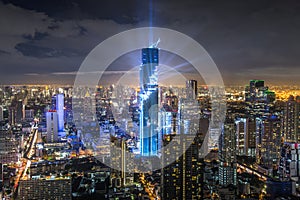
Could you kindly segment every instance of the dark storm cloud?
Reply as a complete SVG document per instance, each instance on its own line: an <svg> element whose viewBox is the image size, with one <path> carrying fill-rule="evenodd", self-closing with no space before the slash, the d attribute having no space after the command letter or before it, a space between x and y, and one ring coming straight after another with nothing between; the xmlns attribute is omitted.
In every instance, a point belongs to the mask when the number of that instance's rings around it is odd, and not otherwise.
<svg viewBox="0 0 300 200"><path fill-rule="evenodd" d="M119 23L125 24L132 23L136 23L143 20L145 15L140 15L139 10L147 11L148 1L144 1L132 0L128 1L112 0L83 0L85 1L79 0L66 1L56 0L43 1L29 0L24 1L14 0L4 0L3 3L10 3L17 6L30 10L34 10L38 12L42 12L46 14L50 17L59 20L63 20L74 19L78 20L87 19L96 19L113 20Z"/></svg>
<svg viewBox="0 0 300 200"><path fill-rule="evenodd" d="M0 56L2 54L7 55L11 54L10 53L6 51L0 50Z"/></svg>
<svg viewBox="0 0 300 200"><path fill-rule="evenodd" d="M300 41L299 37L300 33L300 1L281 1L277 0L227 1L220 0L208 1L198 1L194 0L176 1L159 0L153 1L128 1L106 0L102 1L94 0L72 0L68 1L54 0L37 1L33 0L3 0L0 4L0 64L1 74L0 81L8 83L12 80L27 81L29 77L42 77L35 80L66 81L71 83L74 79L74 74L87 54L98 44L109 36L128 29L151 25L169 28L185 33L199 42L213 58L220 70L227 84L238 83L244 83L253 78L263 78L274 83L278 82L300 83L299 74ZM123 71L132 64L130 59L122 59L113 63L113 70ZM181 65L174 61L173 65L179 66L183 69L187 66L183 60Z"/></svg>
<svg viewBox="0 0 300 200"><path fill-rule="evenodd" d="M44 39L45 37L49 36L49 34L45 32L46 33L37 32L37 31L33 34L35 35L25 34L23 35L24 39L31 40L31 41Z"/></svg>
<svg viewBox="0 0 300 200"><path fill-rule="evenodd" d="M25 56L29 56L38 58L42 58L61 57L73 57L81 55L71 49L59 50L51 48L37 46L33 44L27 43L18 43L15 48Z"/></svg>

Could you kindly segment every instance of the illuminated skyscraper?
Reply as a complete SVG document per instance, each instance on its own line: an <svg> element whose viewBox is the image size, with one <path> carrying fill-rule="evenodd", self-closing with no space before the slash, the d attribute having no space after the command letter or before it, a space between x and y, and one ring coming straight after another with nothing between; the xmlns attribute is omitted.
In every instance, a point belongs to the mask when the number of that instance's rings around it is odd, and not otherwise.
<svg viewBox="0 0 300 200"><path fill-rule="evenodd" d="M23 115L23 104L22 100L18 100L15 107L16 107L16 113L15 118L16 116L15 120L17 120L14 122L19 123L22 121Z"/></svg>
<svg viewBox="0 0 300 200"><path fill-rule="evenodd" d="M176 137L176 134L170 134L164 136L163 144L164 146L164 151L162 154L163 165L165 166L162 171L162 181L161 179L162 185L162 199L174 199L182 197L182 167L183 169L182 162L182 153L180 141L180 137ZM172 140L173 144L171 146L170 143Z"/></svg>
<svg viewBox="0 0 300 200"><path fill-rule="evenodd" d="M227 186L230 184L236 185L237 183L236 161L236 137L235 130L236 128L233 119L227 118L223 126L221 134L219 140L219 159L220 163L219 172L219 184L222 186Z"/></svg>
<svg viewBox="0 0 300 200"><path fill-rule="evenodd" d="M53 142L57 142L58 140L58 116L56 111L50 111L46 113L47 130L47 142L49 143Z"/></svg>
<svg viewBox="0 0 300 200"><path fill-rule="evenodd" d="M164 151L162 155L163 165L166 166L162 171L162 199L180 199L184 200L197 199L202 199L203 195L202 191L203 177L203 160L199 158L200 139L199 134L199 122L200 115L198 102L196 99L196 93L194 89L197 88L197 83L193 84L193 87L190 87L187 80L186 90L187 98L181 98L179 102L179 106L177 118L178 118L178 125L177 134L168 134L164 135ZM169 145L170 141L172 141L173 145ZM169 162L175 160L173 163Z"/></svg>
<svg viewBox="0 0 300 200"><path fill-rule="evenodd" d="M186 82L186 88L187 98L184 98L180 99L179 103L178 114L178 128L177 132L180 134L188 134L195 135L199 133L200 113L198 100L197 102L196 98L197 82L192 80L193 81L190 80Z"/></svg>
<svg viewBox="0 0 300 200"><path fill-rule="evenodd" d="M300 121L300 104L299 97L297 97L296 101L295 98L293 96L290 96L288 100L285 104L283 114L283 128L284 138L285 142L296 143L300 141L300 135L299 131Z"/></svg>
<svg viewBox="0 0 300 200"><path fill-rule="evenodd" d="M140 68L140 121L140 143L141 155L146 156L153 156L157 155L159 147L159 141L158 128L158 74L157 70L158 62L158 48L143 48L142 51L142 64Z"/></svg>
<svg viewBox="0 0 300 200"><path fill-rule="evenodd" d="M195 80L187 80L186 82L187 96L188 98L197 99L197 81Z"/></svg>
<svg viewBox="0 0 300 200"><path fill-rule="evenodd" d="M255 157L256 153L255 154L256 146L256 126L255 119L251 118L240 118L236 120L235 121L236 125L236 129L237 143L237 155L242 155Z"/></svg>
<svg viewBox="0 0 300 200"><path fill-rule="evenodd" d="M15 139L15 137L11 130L1 129L0 132L0 163L5 164L13 163L17 163L19 160L20 155L18 152L18 143Z"/></svg>
<svg viewBox="0 0 300 200"><path fill-rule="evenodd" d="M172 112L161 112L160 118L161 118L162 134L162 135L171 134L172 134L172 121L173 115L172 117Z"/></svg>
<svg viewBox="0 0 300 200"><path fill-rule="evenodd" d="M199 158L199 142L197 136L190 134L180 134L180 136L177 134L170 134L164 136L164 151L162 154L163 165L165 166L162 171L162 199L180 199L184 200L197 199L202 199L203 195L202 191L203 183L203 179L204 161ZM170 141L173 141L172 145L171 146Z"/></svg>
<svg viewBox="0 0 300 200"><path fill-rule="evenodd" d="M125 139L119 139L115 137L111 136L110 151L111 155L110 160L112 168L110 169L112 186L113 185L115 187L119 187L124 186L128 184L132 184L134 177L133 179L133 174L128 171L133 171L133 163L128 160L133 160L132 154L129 154Z"/></svg>
<svg viewBox="0 0 300 200"><path fill-rule="evenodd" d="M300 172L300 165L299 167L300 161L300 144L296 143L284 143L281 148L280 155L279 170L279 175L281 180L288 180L292 179L293 181L297 181L299 180Z"/></svg>
<svg viewBox="0 0 300 200"><path fill-rule="evenodd" d="M280 153L281 137L281 119L276 116L269 116L271 117L257 118L256 119L256 156L257 164L264 169L269 171L270 175L272 175L273 169L277 167L278 162Z"/></svg>
<svg viewBox="0 0 300 200"><path fill-rule="evenodd" d="M56 106L58 121L58 132L63 132L64 130L64 94L57 94L56 99Z"/></svg>
<svg viewBox="0 0 300 200"><path fill-rule="evenodd" d="M246 86L245 91L245 101L248 102L254 102L258 100L263 98L264 96L264 91L265 91L269 88L264 86L264 80L250 80L250 82L249 86Z"/></svg>
<svg viewBox="0 0 300 200"><path fill-rule="evenodd" d="M269 90L267 86L264 85L264 81L262 80L251 80L249 85L245 89L245 101L247 105L246 108L246 112L248 116L252 116L256 117L267 116L269 115L274 105L273 104L275 100L275 94L274 92Z"/></svg>

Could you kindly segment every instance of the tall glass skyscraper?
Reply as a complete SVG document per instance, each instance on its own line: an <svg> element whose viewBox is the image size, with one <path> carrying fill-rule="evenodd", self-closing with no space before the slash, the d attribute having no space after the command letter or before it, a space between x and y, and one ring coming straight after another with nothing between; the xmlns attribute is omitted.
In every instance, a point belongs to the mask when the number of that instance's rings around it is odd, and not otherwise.
<svg viewBox="0 0 300 200"><path fill-rule="evenodd" d="M140 121L139 119L140 132L139 136L140 140L140 150L142 156L156 156L158 152L159 144L160 143L158 135L158 73L157 68L159 60L158 52L159 53L158 48L143 48L142 51L142 64L140 68Z"/></svg>
<svg viewBox="0 0 300 200"><path fill-rule="evenodd" d="M294 96L290 96L287 102L285 102L283 113L283 130L284 138L285 142L296 143L300 142L300 128L299 130L300 124L300 97L297 96L295 100Z"/></svg>
<svg viewBox="0 0 300 200"><path fill-rule="evenodd" d="M50 111L46 113L47 132L47 142L50 143L57 142L58 140L58 113L55 111Z"/></svg>
<svg viewBox="0 0 300 200"><path fill-rule="evenodd" d="M235 133L236 128L236 124L235 124L233 119L229 118L227 118L224 123L223 125L221 134L219 140L219 159L220 163L219 164L219 184L222 186L227 186L230 184L237 185L237 181L236 162L236 131Z"/></svg>
<svg viewBox="0 0 300 200"><path fill-rule="evenodd" d="M186 82L187 98L192 99L197 99L197 81L195 80L187 80Z"/></svg>
<svg viewBox="0 0 300 200"><path fill-rule="evenodd" d="M59 132L63 132L64 130L64 94L57 94L56 99L56 109L58 117L58 130Z"/></svg>

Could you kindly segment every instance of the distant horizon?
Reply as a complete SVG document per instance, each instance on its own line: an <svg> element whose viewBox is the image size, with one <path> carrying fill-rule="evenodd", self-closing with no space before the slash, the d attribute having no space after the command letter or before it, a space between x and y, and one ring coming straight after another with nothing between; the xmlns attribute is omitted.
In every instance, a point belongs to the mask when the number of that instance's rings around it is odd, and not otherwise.
<svg viewBox="0 0 300 200"><path fill-rule="evenodd" d="M73 84L65 83L67 84L59 83L36 83L32 84L26 83L18 83L16 84L0 84L0 87L12 86L11 87L17 86L21 87L22 86L47 86L64 87L72 87L75 85ZM300 84L276 84L278 85L267 83L265 80L265 86L272 87L299 87L300 90ZM249 82L244 83L246 84L224 84L225 87L244 87L249 85ZM185 85L165 85L163 84L158 86L168 86L181 87L185 87ZM110 84L98 84L97 87L104 86L104 87L113 85L114 83ZM206 84L198 84L198 87L205 86L209 86ZM139 87L138 85L136 86L129 85L125 85L126 86L135 87ZM119 84L123 86L124 86L124 84ZM249 81L251 80L253 79L249 79ZM85 87L85 85L82 86ZM211 85L214 86L216 85Z"/></svg>

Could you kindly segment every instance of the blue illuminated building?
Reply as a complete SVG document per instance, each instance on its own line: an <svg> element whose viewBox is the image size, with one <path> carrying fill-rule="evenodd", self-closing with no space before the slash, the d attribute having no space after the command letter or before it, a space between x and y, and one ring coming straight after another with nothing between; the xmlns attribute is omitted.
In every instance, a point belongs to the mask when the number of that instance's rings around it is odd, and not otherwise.
<svg viewBox="0 0 300 200"><path fill-rule="evenodd" d="M64 94L57 94L56 99L56 109L58 117L58 132L63 132L64 130Z"/></svg>
<svg viewBox="0 0 300 200"><path fill-rule="evenodd" d="M143 48L142 51L142 64L140 68L140 120L139 118L140 126L140 150L142 156L156 156L158 153L159 145L158 124L158 75L157 68L159 60L158 59L158 55L159 51L158 48Z"/></svg>

